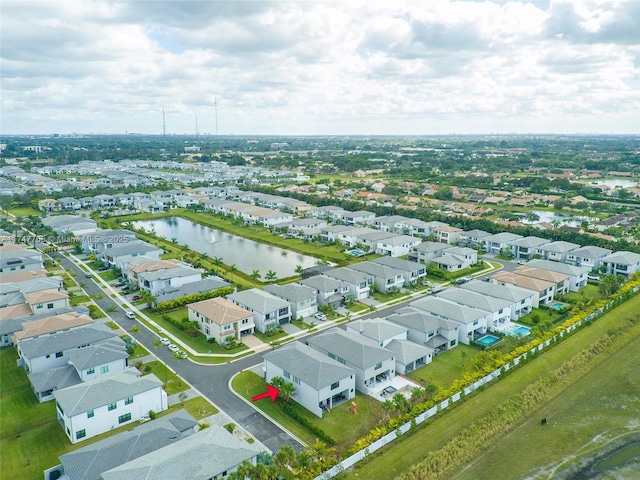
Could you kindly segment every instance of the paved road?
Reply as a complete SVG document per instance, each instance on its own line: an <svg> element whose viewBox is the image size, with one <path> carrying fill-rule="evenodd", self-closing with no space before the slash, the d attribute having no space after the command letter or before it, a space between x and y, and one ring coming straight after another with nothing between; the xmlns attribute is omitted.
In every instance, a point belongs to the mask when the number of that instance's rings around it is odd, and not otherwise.
<svg viewBox="0 0 640 480"><path fill-rule="evenodd" d="M146 328L136 320L128 319L118 304L98 286L93 279L84 278L85 273L80 270L76 265L65 256L58 252L51 255L66 269L77 272L77 279L85 283L84 290L90 295L103 295L102 299L93 300L105 311L114 305L119 308L108 315L127 331L134 325L141 326L140 332L136 334L136 340L174 369L195 388L231 417L234 421L252 434L261 442L274 452L278 451L283 445L291 445L297 450L301 449L302 445L288 434L245 403L229 390L228 383L234 374L248 367L261 363L262 356L254 356L229 363L220 365L201 365L188 361L182 361L176 366L176 360L170 359L171 353L165 346L154 349L153 341L157 336Z"/></svg>

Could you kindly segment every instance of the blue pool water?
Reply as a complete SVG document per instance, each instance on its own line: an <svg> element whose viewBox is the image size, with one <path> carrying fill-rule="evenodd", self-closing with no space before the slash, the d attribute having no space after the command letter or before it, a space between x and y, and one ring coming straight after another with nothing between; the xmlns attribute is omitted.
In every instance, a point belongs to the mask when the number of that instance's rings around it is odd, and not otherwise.
<svg viewBox="0 0 640 480"><path fill-rule="evenodd" d="M551 308L553 308L559 310L563 308L565 304L560 302L555 302L551 304Z"/></svg>
<svg viewBox="0 0 640 480"><path fill-rule="evenodd" d="M488 347L496 343L500 340L500 338L492 335L485 335L485 336L476 341L476 343L478 343L486 347Z"/></svg>
<svg viewBox="0 0 640 480"><path fill-rule="evenodd" d="M366 253L363 250L355 249L348 252L350 255L360 257L358 256L362 256Z"/></svg>
<svg viewBox="0 0 640 480"><path fill-rule="evenodd" d="M530 328L522 325L516 324L514 323L508 328L504 330L504 333L509 334L507 335L522 337L529 335L531 332Z"/></svg>

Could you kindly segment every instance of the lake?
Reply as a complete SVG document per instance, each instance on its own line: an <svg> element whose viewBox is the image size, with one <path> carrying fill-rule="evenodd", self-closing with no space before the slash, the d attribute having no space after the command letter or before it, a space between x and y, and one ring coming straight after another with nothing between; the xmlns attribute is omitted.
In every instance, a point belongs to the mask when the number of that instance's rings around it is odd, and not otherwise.
<svg viewBox="0 0 640 480"><path fill-rule="evenodd" d="M539 220L531 221L524 218L521 221L522 223L531 224L542 222L552 223L554 221L558 221L562 225L574 226L575 227L580 226L583 221L597 221L597 218L564 215L554 212L538 210L533 210L530 212L539 216Z"/></svg>
<svg viewBox="0 0 640 480"><path fill-rule="evenodd" d="M187 244L191 250L208 254L210 258L220 257L226 265L236 264L237 269L248 274L255 270L259 270L264 280L266 274L270 269L277 273L279 279L295 275L296 265L302 265L305 269L318 264L318 259L280 248L260 243L193 222L179 217L170 217L153 220L137 221L133 223L136 228L143 227L148 231L154 229L159 237L170 239L175 237L180 245Z"/></svg>

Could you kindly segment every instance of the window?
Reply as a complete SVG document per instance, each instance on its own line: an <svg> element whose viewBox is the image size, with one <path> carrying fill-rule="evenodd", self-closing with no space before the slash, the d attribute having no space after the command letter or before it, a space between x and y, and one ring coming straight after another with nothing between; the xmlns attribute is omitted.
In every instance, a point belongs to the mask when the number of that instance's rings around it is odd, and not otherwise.
<svg viewBox="0 0 640 480"><path fill-rule="evenodd" d="M127 422L131 420L131 413L126 413L126 414L119 416L118 419L119 424L121 424Z"/></svg>
<svg viewBox="0 0 640 480"><path fill-rule="evenodd" d="M298 385L300 385L301 382L299 378L294 375L293 378L293 382Z"/></svg>
<svg viewBox="0 0 640 480"><path fill-rule="evenodd" d="M52 309L54 308L54 304L52 303L48 303L47 305L47 309Z"/></svg>
<svg viewBox="0 0 640 480"><path fill-rule="evenodd" d="M39 309L43 308L43 304L37 304L36 308Z"/></svg>
<svg viewBox="0 0 640 480"><path fill-rule="evenodd" d="M339 382L336 382L331 385L331 390L337 389L339 386Z"/></svg>
<svg viewBox="0 0 640 480"><path fill-rule="evenodd" d="M76 439L80 439L85 437L86 435L86 431L87 430L83 429L76 432Z"/></svg>
<svg viewBox="0 0 640 480"><path fill-rule="evenodd" d="M63 352L56 352L55 356L57 357L55 358L59 358L63 356Z"/></svg>
<svg viewBox="0 0 640 480"><path fill-rule="evenodd" d="M455 340L451 340L450 345L452 347L456 345L456 340L454 339Z"/></svg>
<svg viewBox="0 0 640 480"><path fill-rule="evenodd" d="M223 330L229 330L233 327L232 326L231 324L226 324L225 326L224 324Z"/></svg>
<svg viewBox="0 0 640 480"><path fill-rule="evenodd" d="M105 365L100 368L100 370L101 374L105 374L109 372L109 366L107 365Z"/></svg>
<svg viewBox="0 0 640 480"><path fill-rule="evenodd" d="M117 403L115 402L108 404L108 411L111 411L116 409L117 407Z"/></svg>
<svg viewBox="0 0 640 480"><path fill-rule="evenodd" d="M479 322L480 321L476 320L473 322L473 325L477 325Z"/></svg>
<svg viewBox="0 0 640 480"><path fill-rule="evenodd" d="M292 378L291 377L291 376L290 372L286 371L283 370L283 376L288 379Z"/></svg>
<svg viewBox="0 0 640 480"><path fill-rule="evenodd" d="M91 410L87 411L87 418L93 418L94 416L94 410Z"/></svg>
<svg viewBox="0 0 640 480"><path fill-rule="evenodd" d="M128 405L133 403L133 397L127 397L125 400L125 405Z"/></svg>
<svg viewBox="0 0 640 480"><path fill-rule="evenodd" d="M382 368L382 363L380 362L376 364L375 367L376 370Z"/></svg>
<svg viewBox="0 0 640 480"><path fill-rule="evenodd" d="M95 372L95 368L93 367L88 369L87 368L86 374L89 375L94 374Z"/></svg>

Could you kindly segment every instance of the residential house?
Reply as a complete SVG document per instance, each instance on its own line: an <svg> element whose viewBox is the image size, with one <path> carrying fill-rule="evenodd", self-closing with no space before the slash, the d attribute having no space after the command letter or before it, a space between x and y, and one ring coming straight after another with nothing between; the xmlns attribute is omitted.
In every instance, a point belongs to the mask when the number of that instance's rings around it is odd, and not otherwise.
<svg viewBox="0 0 640 480"><path fill-rule="evenodd" d="M403 287L405 282L403 272L399 270L381 264L370 262L363 262L350 265L350 269L369 275L373 276L374 280L374 284L380 292L385 293L389 291L398 290Z"/></svg>
<svg viewBox="0 0 640 480"><path fill-rule="evenodd" d="M447 225L442 227L436 228L434 232L436 236L437 242L441 243L445 243L451 245L457 243L463 230L459 228Z"/></svg>
<svg viewBox="0 0 640 480"><path fill-rule="evenodd" d="M396 235L389 238L378 240L375 253L393 257L398 257L408 255L412 248L417 247L423 241L419 238L406 235Z"/></svg>
<svg viewBox="0 0 640 480"><path fill-rule="evenodd" d="M38 313L40 311L51 310L68 307L70 306L69 295L66 290L58 289L50 289L48 290L36 291L24 294L24 297L26 302L34 313Z"/></svg>
<svg viewBox="0 0 640 480"><path fill-rule="evenodd" d="M315 289L306 285L294 283L283 285L274 284L265 286L262 290L287 301L291 304L291 312L293 318L298 319L313 316L318 310L318 301Z"/></svg>
<svg viewBox="0 0 640 480"><path fill-rule="evenodd" d="M394 340L407 340L407 328L393 323L381 318L373 318L364 320L355 320L347 324L346 331L352 334L361 336L365 340L375 346L385 347Z"/></svg>
<svg viewBox="0 0 640 480"><path fill-rule="evenodd" d="M493 326L489 312L470 307L457 303L446 300L448 299L432 296L428 296L412 302L411 301L410 306L416 309L425 311L425 312L438 318L453 321L459 324L458 333L458 341L467 344L472 340L476 340L484 335Z"/></svg>
<svg viewBox="0 0 640 480"><path fill-rule="evenodd" d="M599 269L603 258L611 254L611 250L605 248L594 246L585 246L567 253L566 263L572 265L583 267L587 267L591 269L591 271L597 272Z"/></svg>
<svg viewBox="0 0 640 480"><path fill-rule="evenodd" d="M510 284L501 285L477 280L463 284L459 287L463 290L480 294L489 297L506 300L510 302L510 318L514 321L531 312L533 308L537 308L539 304L537 294L527 289L518 287Z"/></svg>
<svg viewBox="0 0 640 480"><path fill-rule="evenodd" d="M521 265L514 270L514 273L533 278L544 280L555 283L555 295L558 296L563 295L569 292L569 282L570 276L565 274L541 268L536 268L529 265Z"/></svg>
<svg viewBox="0 0 640 480"><path fill-rule="evenodd" d="M106 265L123 270L134 258L144 256L156 260L160 260L160 256L164 250L143 241L136 240L122 245L105 250L101 257Z"/></svg>
<svg viewBox="0 0 640 480"><path fill-rule="evenodd" d="M548 239L532 236L528 236L513 241L508 244L511 248L511 251L515 259L531 260L536 254L536 249L550 243Z"/></svg>
<svg viewBox="0 0 640 480"><path fill-rule="evenodd" d="M349 289L349 293L353 298L354 300L358 301L368 297L371 286L374 282L374 276L364 272L345 267L328 270L323 274L340 281L347 285Z"/></svg>
<svg viewBox="0 0 640 480"><path fill-rule="evenodd" d="M82 202L72 197L63 197L58 199L58 203L61 209L66 210L82 210Z"/></svg>
<svg viewBox="0 0 640 480"><path fill-rule="evenodd" d="M343 304L345 296L349 294L349 285L337 279L332 278L325 275L317 275L301 280L298 282L315 290L317 301L319 305L329 305L332 309L336 309Z"/></svg>
<svg viewBox="0 0 640 480"><path fill-rule="evenodd" d="M264 333L282 324L290 322L291 318L291 306L289 302L261 290L255 288L234 293L227 296L228 300L254 314L254 323L257 330Z"/></svg>
<svg viewBox="0 0 640 480"><path fill-rule="evenodd" d="M15 245L7 245L0 247L0 273L4 274L21 271L38 271L43 269L42 253L33 249L29 249L17 244Z"/></svg>
<svg viewBox="0 0 640 480"><path fill-rule="evenodd" d="M431 262L436 258L441 256L443 251L452 248L448 245L442 243L426 241L428 242L423 242L411 248L408 255L408 260L411 261L418 262L426 264Z"/></svg>
<svg viewBox="0 0 640 480"><path fill-rule="evenodd" d="M576 292L587 285L588 275L590 270L589 267L582 266L582 267L565 264L547 260L542 260L534 259L525 265L529 266L555 272L569 277L568 284L568 291Z"/></svg>
<svg viewBox="0 0 640 480"><path fill-rule="evenodd" d="M395 377L395 358L392 352L381 347L377 347L355 335L346 332L338 328L333 328L318 334L307 341L309 346L355 371L355 389L368 395L374 387L377 381L381 381Z"/></svg>
<svg viewBox="0 0 640 480"><path fill-rule="evenodd" d="M68 234L70 233L77 236L88 233L94 232L98 229L96 220L88 218L70 215L59 215L42 218L41 220L43 224L51 228L58 233Z"/></svg>
<svg viewBox="0 0 640 480"><path fill-rule="evenodd" d="M458 335L459 323L442 318L437 317L424 311L409 307L405 307L398 310L393 314L385 318L391 322L407 328L407 339L417 344L428 347L433 350L433 356L440 352L450 350L458 345Z"/></svg>
<svg viewBox="0 0 640 480"><path fill-rule="evenodd" d="M198 322L200 331L205 335L207 339L213 338L218 344L224 344L230 336L235 340L240 341L242 335L253 334L255 326L253 313L223 298L217 297L194 303L188 305L188 319L192 322Z"/></svg>
<svg viewBox="0 0 640 480"><path fill-rule="evenodd" d="M77 443L149 416L150 410L158 413L168 409L167 396L163 389L163 382L153 374L142 376L138 369L130 368L117 374L101 376L92 380L53 392L56 402L57 417L71 443Z"/></svg>
<svg viewBox="0 0 640 480"><path fill-rule="evenodd" d="M494 297L459 288L454 287L443 290L437 294L437 297L461 305L486 312L490 313L488 328L491 332L500 326L510 323L511 313L512 301Z"/></svg>
<svg viewBox="0 0 640 480"><path fill-rule="evenodd" d="M179 287L174 287L172 286L163 288L155 295L157 304L186 296L199 294L209 292L223 288L229 287L230 283L218 277L206 277L201 280L185 284Z"/></svg>
<svg viewBox="0 0 640 480"><path fill-rule="evenodd" d="M396 371L401 374L407 374L427 364L431 363L435 351L434 349L408 340L394 339L385 347L394 354L396 361Z"/></svg>
<svg viewBox="0 0 640 480"><path fill-rule="evenodd" d="M536 255L545 260L560 262L564 263L567 259L567 256L573 251L581 247L580 245L574 243L562 241L554 241L540 246L536 248Z"/></svg>
<svg viewBox="0 0 640 480"><path fill-rule="evenodd" d="M467 247L451 247L441 251L441 256L433 259L432 262L436 264L440 268L449 272L453 272L473 266L477 263L477 251Z"/></svg>
<svg viewBox="0 0 640 480"><path fill-rule="evenodd" d="M100 256L105 250L136 241L135 233L125 229L107 230L100 229L95 232L79 236L78 238L81 242L83 252Z"/></svg>
<svg viewBox="0 0 640 480"><path fill-rule="evenodd" d="M370 212L366 211L356 211L352 212L348 211L343 211L340 216L339 220L348 226L362 225L370 223L374 220L376 216L375 213Z"/></svg>
<svg viewBox="0 0 640 480"><path fill-rule="evenodd" d="M264 370L266 383L271 383L274 377L279 377L293 384L296 394L292 399L317 416L322 417L324 410L329 411L338 405L355 398L356 378L356 371L345 363L338 360L309 346L296 341L281 347L264 355Z"/></svg>
<svg viewBox="0 0 640 480"><path fill-rule="evenodd" d="M507 250L511 251L510 244L516 240L524 238L520 235L507 232L500 233L488 236L483 238L484 244L484 248L487 253L499 254Z"/></svg>
<svg viewBox="0 0 640 480"><path fill-rule="evenodd" d="M484 239L492 235L488 232L477 229L473 229L475 230L461 232L458 239L458 245L462 246L466 246L472 248L484 247L485 244Z"/></svg>
<svg viewBox="0 0 640 480"><path fill-rule="evenodd" d="M150 292L154 296L158 294L162 289L169 288L178 288L184 285L201 280L202 275L200 271L191 267L181 266L176 266L175 268L157 269L157 270L141 272L137 274L138 285L141 290Z"/></svg>
<svg viewBox="0 0 640 480"><path fill-rule="evenodd" d="M385 256L371 261L369 262L382 265L401 271L404 278L404 285L407 286L420 281L426 276L426 269L423 264L388 256Z"/></svg>
<svg viewBox="0 0 640 480"><path fill-rule="evenodd" d="M39 210L45 213L49 213L60 210L60 206L58 201L54 199L44 199L38 201L38 206Z"/></svg>
<svg viewBox="0 0 640 480"><path fill-rule="evenodd" d="M491 276L491 282L501 285L510 284L529 290L535 293L535 296L533 304L537 308L539 304L545 305L551 302L554 299L556 283L550 281L529 277L512 272L501 271Z"/></svg>

